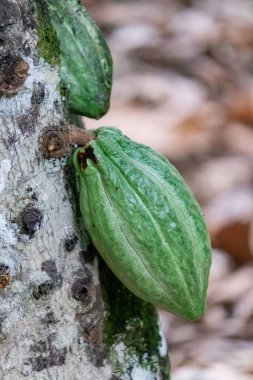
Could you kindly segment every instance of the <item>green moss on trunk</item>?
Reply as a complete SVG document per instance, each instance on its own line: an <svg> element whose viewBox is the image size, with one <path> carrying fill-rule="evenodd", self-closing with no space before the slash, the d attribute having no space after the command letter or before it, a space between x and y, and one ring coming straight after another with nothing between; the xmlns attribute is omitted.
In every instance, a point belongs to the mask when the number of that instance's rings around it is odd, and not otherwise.
<svg viewBox="0 0 253 380"><path fill-rule="evenodd" d="M37 45L41 55L45 60L47 62L53 65L60 64L60 50L58 41L56 33L54 29L51 24L50 19L49 11L46 2L43 0L38 0L36 3L37 25L37 31L39 40Z"/></svg>
<svg viewBox="0 0 253 380"><path fill-rule="evenodd" d="M117 279L106 265L101 258L99 268L105 306L104 329L104 342L109 355L113 362L114 370L114 374L120 378L127 378L132 379L132 372L135 367L146 369L156 375L155 379L169 380L169 366L167 356L162 358L159 352L159 347L161 343L157 315L154 306L149 303L143 301L134 295ZM122 348L124 358L122 362L119 359L119 352Z"/></svg>

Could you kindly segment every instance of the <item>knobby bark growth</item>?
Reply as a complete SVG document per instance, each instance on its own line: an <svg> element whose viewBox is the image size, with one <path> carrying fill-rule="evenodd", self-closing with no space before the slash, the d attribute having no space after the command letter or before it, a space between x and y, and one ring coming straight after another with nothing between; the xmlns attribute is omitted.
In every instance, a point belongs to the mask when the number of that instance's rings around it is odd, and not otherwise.
<svg viewBox="0 0 253 380"><path fill-rule="evenodd" d="M43 130L67 124L63 98L60 92L59 78L56 58L45 53L45 42L54 43L53 52L57 43L47 24L43 25L44 2L29 0L1 0L0 11L0 148L0 340L1 349L0 362L0 379L24 379L108 379L112 378L135 379L141 369L148 377L155 373L157 379L166 378L164 372L165 360L161 359L158 349L160 342L156 340L155 368L142 369L130 350L124 355L126 345L123 341L127 331L119 331L113 357L103 342L104 309L108 316L113 308L103 302L98 272L98 257L91 250L84 229L80 227L79 209L75 205L75 195L72 191L73 174L67 158L46 160L41 144ZM116 286L113 277L105 276L106 269L103 273L104 281L109 281L111 287ZM117 333L113 325L109 323L111 338ZM38 32L45 37L38 49ZM118 371L121 375L112 374L116 362L120 367ZM110 300L110 291L108 287L104 292ZM143 340L149 343L150 337L143 336ZM123 365L122 357L130 361ZM110 350L114 343L109 339ZM152 319L153 326L157 323ZM150 358L148 364L153 363Z"/></svg>

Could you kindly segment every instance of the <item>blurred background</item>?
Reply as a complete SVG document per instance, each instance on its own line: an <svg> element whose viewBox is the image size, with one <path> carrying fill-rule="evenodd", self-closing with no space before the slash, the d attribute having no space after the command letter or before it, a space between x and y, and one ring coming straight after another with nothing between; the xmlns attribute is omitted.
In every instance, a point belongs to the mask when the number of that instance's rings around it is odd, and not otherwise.
<svg viewBox="0 0 253 380"><path fill-rule="evenodd" d="M87 128L95 128L104 125L117 127L134 140L147 144L167 156L178 169L195 194L204 212L213 245L213 262L208 293L207 312L199 322L190 323L159 310L162 327L169 343L172 368L172 380L253 380L253 133L253 0L124 0L84 0L83 3L101 27L111 49L114 61L114 80L110 112L98 121L85 119Z"/></svg>

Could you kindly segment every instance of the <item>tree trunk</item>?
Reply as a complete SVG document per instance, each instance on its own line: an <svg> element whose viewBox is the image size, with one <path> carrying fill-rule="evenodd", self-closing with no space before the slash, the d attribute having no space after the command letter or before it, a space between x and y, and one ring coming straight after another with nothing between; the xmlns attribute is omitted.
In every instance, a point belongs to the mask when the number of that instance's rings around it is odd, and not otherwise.
<svg viewBox="0 0 253 380"><path fill-rule="evenodd" d="M43 128L54 128L67 122L64 110L64 99L60 92L59 78L56 64L57 60L52 42L55 36L49 25L45 6L42 1L22 0L0 0L0 115L1 120L0 139L0 332L1 356L0 379L8 380L27 379L81 380L108 379L168 379L166 353L158 350L161 345L156 315L152 307L137 299L123 287L105 266L90 244L80 221L78 208L72 184L73 178L71 166L66 159L57 160L44 158L41 146ZM115 289L120 289L119 297L115 297ZM138 340L134 342L134 334ZM100 277L103 284L101 288Z"/></svg>

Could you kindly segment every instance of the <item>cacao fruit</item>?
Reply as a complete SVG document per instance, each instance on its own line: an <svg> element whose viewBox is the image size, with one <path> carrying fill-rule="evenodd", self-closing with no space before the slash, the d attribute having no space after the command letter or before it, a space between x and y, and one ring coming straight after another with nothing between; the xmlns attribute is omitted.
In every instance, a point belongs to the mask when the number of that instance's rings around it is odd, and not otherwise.
<svg viewBox="0 0 253 380"><path fill-rule="evenodd" d="M205 310L206 293L211 259L211 250L209 236L199 205L186 184L176 169L166 158L144 145L132 141L115 128L103 127L94 131L96 137L84 146L76 149L73 156L73 162L78 174L80 206L85 225L94 245L107 264L124 285L137 296L155 305L184 318L194 320L200 318Z"/></svg>
<svg viewBox="0 0 253 380"><path fill-rule="evenodd" d="M97 25L83 6L78 3L77 0L47 0L50 12L50 18L57 35L59 42L61 54L61 67L60 74L62 82L67 89L68 100L71 111L75 113L98 119L106 113L110 104L110 96L112 84L112 58L108 47Z"/></svg>

